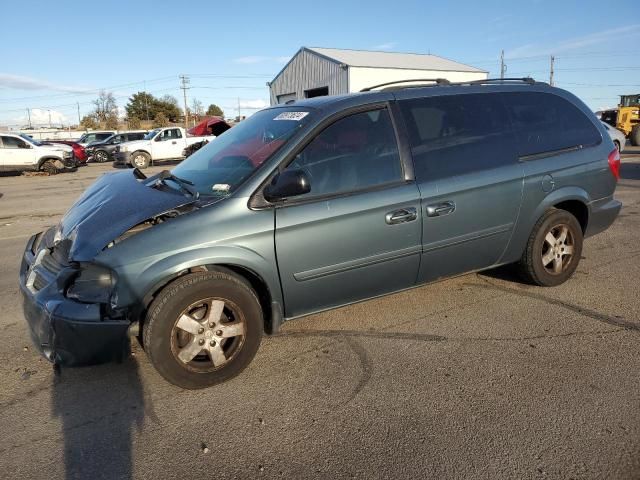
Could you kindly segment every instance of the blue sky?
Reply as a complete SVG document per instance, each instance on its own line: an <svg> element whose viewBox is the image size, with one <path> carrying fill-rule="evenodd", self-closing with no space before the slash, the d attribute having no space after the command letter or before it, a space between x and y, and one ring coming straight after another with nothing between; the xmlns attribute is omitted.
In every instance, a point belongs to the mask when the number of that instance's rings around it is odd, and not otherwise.
<svg viewBox="0 0 640 480"><path fill-rule="evenodd" d="M32 109L32 120L45 122L50 109L54 121L77 122L77 102L83 115L88 112L99 88L113 92L122 107L131 93L144 89L158 96L169 94L181 99L178 75L187 73L192 79L188 97L222 106L229 116L237 114L238 98L244 112L252 111L269 101L266 84L301 46L311 46L433 53L489 70L491 76L499 76L500 49L505 49L509 76L531 75L538 80L549 80L549 55L556 55L555 78L558 86L573 91L595 109L616 104L618 94L640 92L640 65L637 48L640 42L640 5L637 0L529 0L525 2L492 0L423 1L406 0L354 2L327 0L320 2L264 1L224 2L126 1L93 2L53 1L11 2L3 7L4 22L0 34L4 62L0 67L0 124L26 124L26 108Z"/></svg>

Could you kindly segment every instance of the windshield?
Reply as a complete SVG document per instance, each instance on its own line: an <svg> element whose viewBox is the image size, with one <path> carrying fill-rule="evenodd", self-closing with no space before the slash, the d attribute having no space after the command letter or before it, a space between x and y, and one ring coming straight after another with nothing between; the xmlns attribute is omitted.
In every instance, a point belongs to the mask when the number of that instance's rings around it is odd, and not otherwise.
<svg viewBox="0 0 640 480"><path fill-rule="evenodd" d="M143 138L145 140L152 140L155 136L160 130L161 129L156 129L147 133Z"/></svg>
<svg viewBox="0 0 640 480"><path fill-rule="evenodd" d="M186 159L172 171L175 176L190 181L201 195L225 195L236 189L279 149L307 122L310 111L299 107L269 109L258 112L218 137Z"/></svg>
<svg viewBox="0 0 640 480"><path fill-rule="evenodd" d="M32 144L36 146L41 146L42 144L42 143L37 141L29 136L25 134L20 134L19 136L23 139Z"/></svg>

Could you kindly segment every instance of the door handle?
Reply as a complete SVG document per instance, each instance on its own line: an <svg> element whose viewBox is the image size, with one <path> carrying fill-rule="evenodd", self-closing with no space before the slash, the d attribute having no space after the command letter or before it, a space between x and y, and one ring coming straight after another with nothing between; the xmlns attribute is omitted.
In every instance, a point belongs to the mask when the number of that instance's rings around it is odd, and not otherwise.
<svg viewBox="0 0 640 480"><path fill-rule="evenodd" d="M417 219L417 212L416 208L410 207L394 211L386 214L385 219L386 223L390 225L409 222L413 221Z"/></svg>
<svg viewBox="0 0 640 480"><path fill-rule="evenodd" d="M178 142L174 140L173 142L172 140L172 144L174 144L174 145Z"/></svg>
<svg viewBox="0 0 640 480"><path fill-rule="evenodd" d="M435 217L447 215L454 212L456 208L455 203L451 201L447 201L438 204L428 205L426 208L428 218L429 217Z"/></svg>

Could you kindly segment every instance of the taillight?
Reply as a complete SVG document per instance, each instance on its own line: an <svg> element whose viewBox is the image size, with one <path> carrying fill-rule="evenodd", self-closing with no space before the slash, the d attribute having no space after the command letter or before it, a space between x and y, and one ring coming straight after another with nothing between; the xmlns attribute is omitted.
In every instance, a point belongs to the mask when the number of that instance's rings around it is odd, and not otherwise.
<svg viewBox="0 0 640 480"><path fill-rule="evenodd" d="M617 147L609 154L608 159L608 164L610 169L617 181L620 177L620 163L621 163L619 150L618 152Z"/></svg>

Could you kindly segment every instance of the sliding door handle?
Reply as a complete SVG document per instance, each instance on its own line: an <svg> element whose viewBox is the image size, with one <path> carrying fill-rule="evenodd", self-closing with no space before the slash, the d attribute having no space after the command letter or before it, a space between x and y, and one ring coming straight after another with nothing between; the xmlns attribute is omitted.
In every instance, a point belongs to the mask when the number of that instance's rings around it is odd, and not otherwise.
<svg viewBox="0 0 640 480"><path fill-rule="evenodd" d="M426 206L426 212L428 217L435 217L447 215L454 212L456 208L455 203L451 201L448 201L440 203Z"/></svg>
<svg viewBox="0 0 640 480"><path fill-rule="evenodd" d="M417 219L417 209L412 207L408 208L405 208L391 212L386 214L385 219L386 223L390 225L409 222L413 221Z"/></svg>

